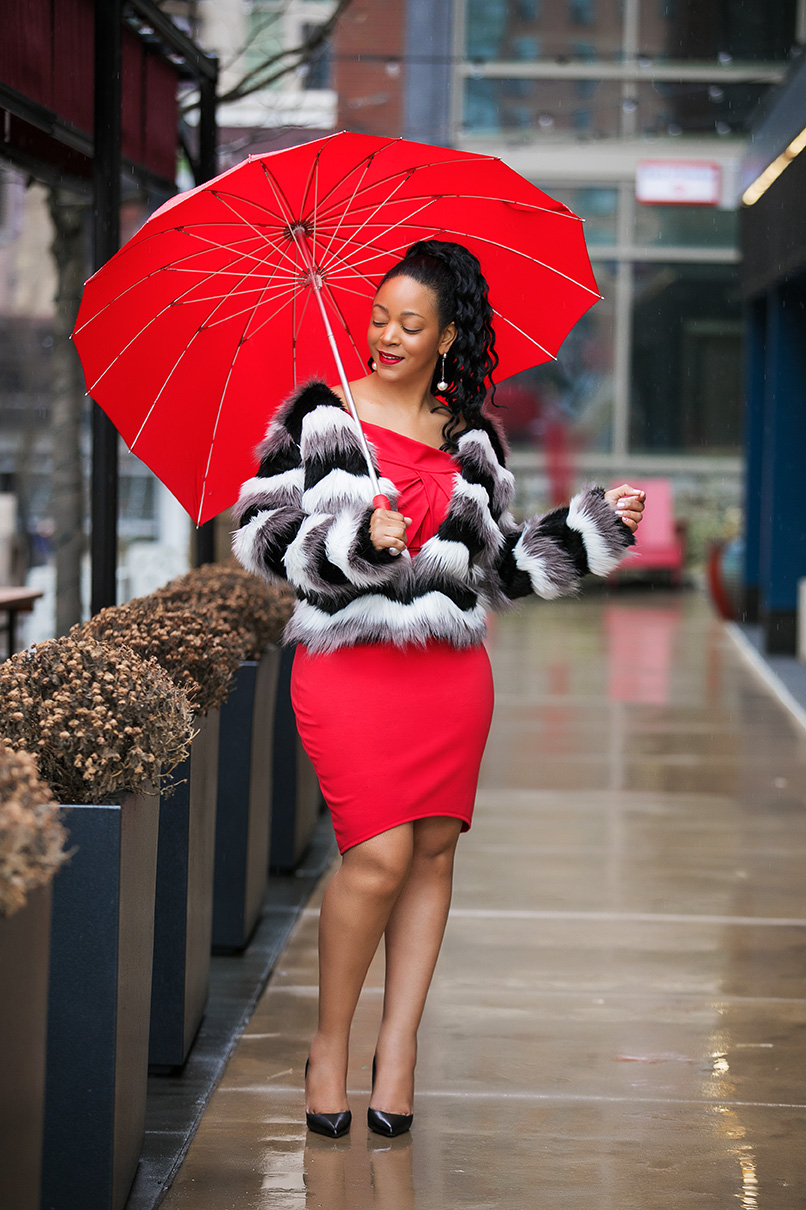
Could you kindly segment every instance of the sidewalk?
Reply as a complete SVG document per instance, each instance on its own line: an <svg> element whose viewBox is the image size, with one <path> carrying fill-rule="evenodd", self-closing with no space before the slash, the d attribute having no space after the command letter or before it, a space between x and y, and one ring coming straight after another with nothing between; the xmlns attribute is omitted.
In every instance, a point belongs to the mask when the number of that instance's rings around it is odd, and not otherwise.
<svg viewBox="0 0 806 1210"><path fill-rule="evenodd" d="M691 1210L701 1207L784 1210L806 1207L806 878L806 733L768 692L700 597L623 593L549 605L537 603L497 622L490 646L499 696L472 831L460 841L454 909L421 1034L414 1129L391 1144L366 1132L365 1120L373 1042L380 1008L381 963L376 959L356 1017L349 1084L355 1123L350 1137L334 1144L304 1131L302 1071L315 1016L317 895L304 913L212 1100L164 1207L168 1210Z"/></svg>

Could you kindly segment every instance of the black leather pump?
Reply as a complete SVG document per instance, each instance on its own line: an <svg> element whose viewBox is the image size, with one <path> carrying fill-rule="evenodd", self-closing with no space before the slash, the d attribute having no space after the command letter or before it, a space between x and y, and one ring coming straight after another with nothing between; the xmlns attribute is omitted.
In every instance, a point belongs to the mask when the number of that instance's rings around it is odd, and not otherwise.
<svg viewBox="0 0 806 1210"><path fill-rule="evenodd" d="M404 1115L389 1113L381 1110L377 1110L370 1107L367 1112L367 1123L370 1130L379 1135L390 1138L399 1136L410 1130L413 1122L413 1114ZM372 1075L372 1087L374 1091L376 1072L376 1060L373 1056Z"/></svg>
<svg viewBox="0 0 806 1210"><path fill-rule="evenodd" d="M352 1116L350 1109L333 1114L316 1113L306 1112L306 1123L309 1130L315 1133L334 1139L342 1138L350 1131ZM305 1070L305 1077L307 1081L309 1061L306 1061Z"/></svg>

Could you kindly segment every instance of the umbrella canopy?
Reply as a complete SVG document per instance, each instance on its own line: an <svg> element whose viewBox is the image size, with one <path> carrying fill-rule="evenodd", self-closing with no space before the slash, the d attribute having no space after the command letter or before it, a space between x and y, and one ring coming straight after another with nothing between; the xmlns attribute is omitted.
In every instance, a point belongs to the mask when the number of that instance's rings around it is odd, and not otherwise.
<svg viewBox="0 0 806 1210"><path fill-rule="evenodd" d="M490 287L500 379L554 357L570 328L599 297L588 257L580 219L492 156L344 132L247 161L160 207L129 242L86 283L74 335L90 394L108 414L127 444L163 481L199 525L231 505L256 465L255 452L273 410L295 386L315 375L333 381L333 351L341 357L348 379L366 374L368 312L380 279L415 240L433 238L461 242L478 257ZM333 326L334 350L329 349L323 318Z"/></svg>

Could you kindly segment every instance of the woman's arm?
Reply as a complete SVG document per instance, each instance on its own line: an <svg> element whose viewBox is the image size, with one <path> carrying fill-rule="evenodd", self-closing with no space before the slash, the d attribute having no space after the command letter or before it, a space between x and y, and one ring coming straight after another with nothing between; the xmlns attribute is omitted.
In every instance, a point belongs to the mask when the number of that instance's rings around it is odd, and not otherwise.
<svg viewBox="0 0 806 1210"><path fill-rule="evenodd" d="M582 577L589 573L606 576L617 567L627 550L635 541L632 530L637 526L643 506L642 495L625 486L608 493L601 488L589 488L575 495L568 506L529 519L518 526L508 512L499 520L504 542L495 567L492 587L506 599L511 600L534 593L546 599L572 594L578 589ZM617 500L624 500L625 504L618 509Z"/></svg>
<svg viewBox="0 0 806 1210"><path fill-rule="evenodd" d="M262 447L258 473L244 484L234 510L239 527L233 538L233 551L247 569L270 580L287 580L307 596L341 606L361 589L385 584L402 574L397 569L402 560L374 546L369 525L374 512L372 490L358 442L347 416L325 398L319 399L318 384L305 389L290 408L273 421Z"/></svg>

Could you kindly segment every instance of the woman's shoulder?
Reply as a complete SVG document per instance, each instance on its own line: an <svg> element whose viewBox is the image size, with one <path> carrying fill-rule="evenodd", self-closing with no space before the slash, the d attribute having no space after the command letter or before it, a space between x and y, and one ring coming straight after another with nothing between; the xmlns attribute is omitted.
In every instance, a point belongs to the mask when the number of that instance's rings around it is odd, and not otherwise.
<svg viewBox="0 0 806 1210"><path fill-rule="evenodd" d="M322 406L342 409L342 401L336 394L323 380L312 379L292 393L284 402L275 414L274 421L286 429L298 444L300 440L303 421L309 413Z"/></svg>
<svg viewBox="0 0 806 1210"><path fill-rule="evenodd" d="M502 424L497 418L492 417L485 413L473 417L473 420L458 437L459 441L467 434L482 432L486 434L496 458L500 465L506 467L509 455L509 448Z"/></svg>

